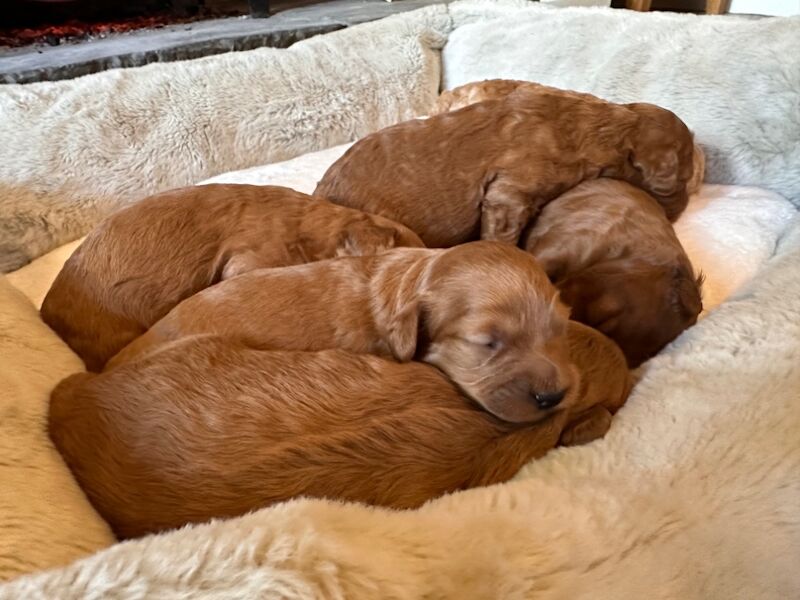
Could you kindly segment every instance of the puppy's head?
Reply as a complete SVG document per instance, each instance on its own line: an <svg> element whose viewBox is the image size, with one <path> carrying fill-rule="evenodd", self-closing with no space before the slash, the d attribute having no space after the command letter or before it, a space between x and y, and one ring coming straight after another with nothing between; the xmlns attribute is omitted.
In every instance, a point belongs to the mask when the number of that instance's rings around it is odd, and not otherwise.
<svg viewBox="0 0 800 600"><path fill-rule="evenodd" d="M616 342L624 353L630 366L635 367L654 355L687 328L695 323L702 308L701 291L702 277L694 277L690 264L656 266L636 263L629 259L620 259L596 264L556 283L562 298L571 308L571 318L597 329Z"/></svg>
<svg viewBox="0 0 800 600"><path fill-rule="evenodd" d="M336 256L360 256L377 254L388 249L396 247L424 247L423 242L415 233L405 226L380 216L352 211L353 215L345 222L338 236L335 251Z"/></svg>
<svg viewBox="0 0 800 600"><path fill-rule="evenodd" d="M461 245L442 252L430 261L420 279L412 304L403 313L406 322L395 330L413 331L417 336L407 347L406 360L415 354L422 360L438 367L460 387L463 392L497 417L512 422L531 422L539 420L574 401L571 391L576 373L570 361L566 333L568 312L558 299L556 291L535 259L520 249L502 243L482 241Z"/></svg>
<svg viewBox="0 0 800 600"><path fill-rule="evenodd" d="M625 179L651 193L663 207L669 219L673 222L684 209L688 201L687 185L694 174L694 149L693 136L685 124L672 112L651 104L638 103L625 105L637 115L637 120L628 140L628 162Z"/></svg>

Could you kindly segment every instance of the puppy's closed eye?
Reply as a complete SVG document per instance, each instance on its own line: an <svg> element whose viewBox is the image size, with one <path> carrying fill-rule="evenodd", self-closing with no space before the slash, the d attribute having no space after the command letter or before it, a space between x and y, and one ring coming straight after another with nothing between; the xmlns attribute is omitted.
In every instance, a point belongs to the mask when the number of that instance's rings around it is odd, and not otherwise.
<svg viewBox="0 0 800 600"><path fill-rule="evenodd" d="M505 345L499 334L495 332L489 333L479 333L465 338L467 342L473 345L478 346L490 351L495 352L501 350Z"/></svg>

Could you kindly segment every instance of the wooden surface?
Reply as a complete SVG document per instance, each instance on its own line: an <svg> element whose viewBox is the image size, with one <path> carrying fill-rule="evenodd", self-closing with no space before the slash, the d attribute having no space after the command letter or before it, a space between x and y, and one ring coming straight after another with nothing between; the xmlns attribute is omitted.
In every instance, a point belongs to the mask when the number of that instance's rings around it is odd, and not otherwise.
<svg viewBox="0 0 800 600"><path fill-rule="evenodd" d="M730 5L730 0L705 0L705 10L706 14L725 14L729 11ZM652 6L652 0L626 0L626 7L629 9L644 12L651 10Z"/></svg>
<svg viewBox="0 0 800 600"><path fill-rule="evenodd" d="M730 0L706 0L706 14L724 14L728 12L730 7Z"/></svg>

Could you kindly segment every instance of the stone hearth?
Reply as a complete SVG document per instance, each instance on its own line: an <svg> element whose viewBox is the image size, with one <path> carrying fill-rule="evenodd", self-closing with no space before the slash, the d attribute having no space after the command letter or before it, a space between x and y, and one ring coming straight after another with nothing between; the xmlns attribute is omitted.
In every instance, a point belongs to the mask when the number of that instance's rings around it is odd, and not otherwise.
<svg viewBox="0 0 800 600"><path fill-rule="evenodd" d="M207 20L109 35L103 38L51 46L34 46L6 49L0 48L0 83L25 83L37 81L66 79L114 68L139 66L153 62L163 62L188 59L233 51L248 50L264 46L282 48L302 39L428 5L439 3L443 0L402 0L398 2L386 2L382 0L334 0L282 11L268 18L234 17Z"/></svg>

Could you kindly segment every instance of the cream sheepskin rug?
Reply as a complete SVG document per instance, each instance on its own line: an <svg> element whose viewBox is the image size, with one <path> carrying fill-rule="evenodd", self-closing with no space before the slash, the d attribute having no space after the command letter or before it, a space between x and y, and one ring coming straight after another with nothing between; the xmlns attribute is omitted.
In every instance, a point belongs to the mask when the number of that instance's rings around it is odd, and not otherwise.
<svg viewBox="0 0 800 600"><path fill-rule="evenodd" d="M110 529L92 508L46 434L46 418L50 391L62 378L83 370L83 364L41 320L35 307L4 278L0 276L0 404L0 582L22 572L39 570L67 564L78 558L106 547L115 541Z"/></svg>

